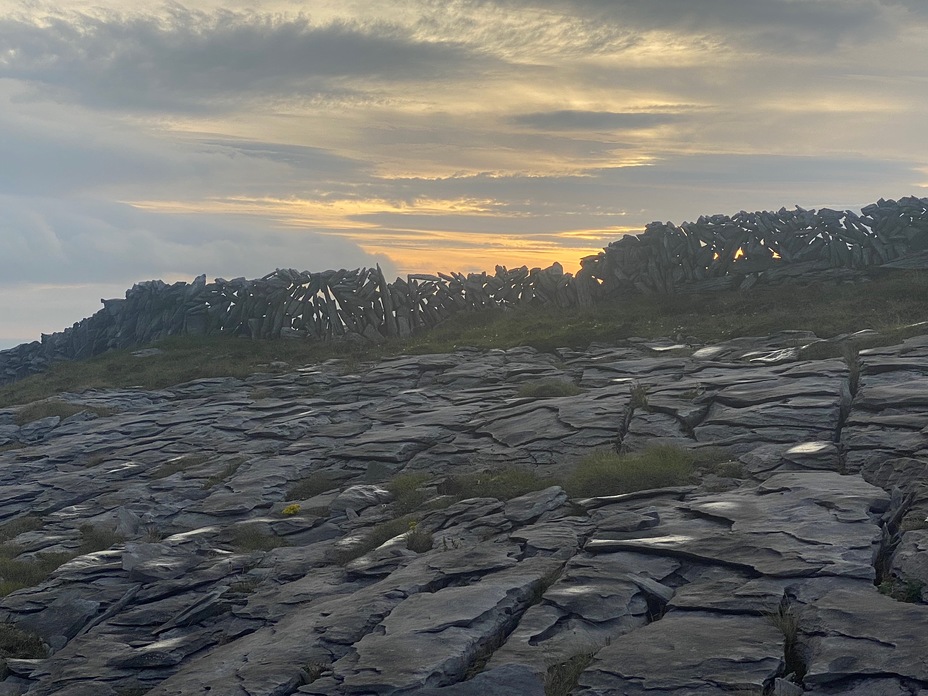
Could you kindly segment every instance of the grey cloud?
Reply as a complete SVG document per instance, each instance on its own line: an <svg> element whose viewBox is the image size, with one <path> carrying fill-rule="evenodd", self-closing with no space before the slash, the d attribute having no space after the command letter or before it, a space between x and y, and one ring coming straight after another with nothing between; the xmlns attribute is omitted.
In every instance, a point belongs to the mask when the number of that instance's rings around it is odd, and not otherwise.
<svg viewBox="0 0 928 696"><path fill-rule="evenodd" d="M594 17L605 22L615 22L627 28L640 31L663 30L692 34L724 37L725 43L766 50L803 50L813 52L829 49L847 41L869 40L884 32L891 20L878 0L698 0L648 0L644 2L637 0L518 0L523 6L559 10L570 16Z"/></svg>
<svg viewBox="0 0 928 696"><path fill-rule="evenodd" d="M231 139L180 139L132 128L117 120L52 103L17 102L14 96L0 97L0 163L0 194L66 196L106 190L117 196L130 199L204 197L215 195L292 195L316 188L350 188L350 182L364 177L367 165L319 148Z"/></svg>
<svg viewBox="0 0 928 696"><path fill-rule="evenodd" d="M680 114L658 113L631 113L571 110L559 110L555 111L531 113L514 116L509 120L515 125L544 130L595 130L599 131L634 130L658 126L680 120Z"/></svg>
<svg viewBox="0 0 928 696"><path fill-rule="evenodd" d="M92 199L59 199L0 196L0 209L4 209L2 236L4 253L0 257L0 287L28 283L60 284L123 281L129 285L140 280L178 275L191 278L203 272L212 277L259 276L281 266L317 271L354 265L390 264L386 259L366 254L354 243L321 230L273 229L266 220L243 217L203 214L191 215L165 214L136 209L128 205Z"/></svg>
<svg viewBox="0 0 928 696"><path fill-rule="evenodd" d="M786 208L796 204L806 207L832 206L858 208L879 198L912 195L920 163L848 157L817 158L785 155L682 155L669 157L650 166L590 169L577 176L504 176L482 175L436 179L410 179L390 182L402 188L419 191L421 196L440 199L472 198L498 201L494 216L442 216L442 224L463 234L470 232L519 234L555 233L566 228L579 229L612 226L641 227L655 218L679 223L705 214L738 212L731 205L750 210ZM388 227L425 230L436 229L436 217L380 213L356 218ZM567 215L572 223L565 224Z"/></svg>
<svg viewBox="0 0 928 696"><path fill-rule="evenodd" d="M71 14L40 23L20 18L0 19L0 42L7 50L0 58L0 77L13 78L93 106L153 110L208 110L270 95L291 98L322 93L338 96L354 94L350 87L332 82L353 78L395 81L445 79L488 59L452 42L421 42L395 26L339 23L316 27L306 17L286 18L269 15L224 11L211 14L189 10L174 4L168 17Z"/></svg>

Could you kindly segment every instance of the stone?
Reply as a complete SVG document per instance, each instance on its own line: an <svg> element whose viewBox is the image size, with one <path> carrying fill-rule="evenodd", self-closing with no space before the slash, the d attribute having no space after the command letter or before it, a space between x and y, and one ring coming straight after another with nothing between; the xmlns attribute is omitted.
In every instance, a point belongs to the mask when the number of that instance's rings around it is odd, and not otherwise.
<svg viewBox="0 0 928 696"><path fill-rule="evenodd" d="M345 693L389 693L442 685L461 680L481 646L497 638L506 628L506 624L519 615L528 604L533 589L541 579L537 574L519 572L497 574L471 586L446 588L432 594L417 594L404 601L383 620L381 631L367 634L355 645L356 657L343 665L341 661L333 665L336 675L343 674L342 688Z"/></svg>
<svg viewBox="0 0 928 696"><path fill-rule="evenodd" d="M905 582L918 583L928 588L928 529L919 529L904 532L901 540L892 558L891 567L892 575Z"/></svg>
<svg viewBox="0 0 928 696"><path fill-rule="evenodd" d="M537 520L542 514L556 509L565 504L567 500L567 493L559 486L553 486L543 490L530 493L508 500L504 507L503 513L507 519L518 525L525 524Z"/></svg>
<svg viewBox="0 0 928 696"><path fill-rule="evenodd" d="M479 673L471 679L444 687L418 689L415 693L419 696L545 696L545 681L529 668L522 665L509 664L491 668Z"/></svg>
<svg viewBox="0 0 928 696"><path fill-rule="evenodd" d="M782 663L782 634L763 617L713 614L698 612L675 612L639 630L619 637L599 651L588 668L582 673L575 693L602 696L639 696L684 693L694 696L722 696L737 690L760 692L767 683L772 681Z"/></svg>
<svg viewBox="0 0 928 696"><path fill-rule="evenodd" d="M393 495L385 489L377 485L359 484L347 488L334 498L329 505L330 512L340 512L350 509L357 512L375 505L380 505L388 503L393 500Z"/></svg>
<svg viewBox="0 0 928 696"><path fill-rule="evenodd" d="M549 668L581 655L597 653L575 693L710 694L796 692L782 665L783 637L764 616L786 605L798 617L808 693L907 696L928 682L920 671L925 604L903 604L874 589L875 566L902 585L924 579L925 531L911 526L927 513L928 409L906 385L928 377L928 337L862 353L858 398L850 400L848 366L836 359L761 364L753 360L817 340L795 333L727 341L689 357L681 350L653 352L676 341L559 350L558 358L529 349L490 351L462 349L446 355L408 356L360 366L349 376L336 362L240 379L198 380L164 390L97 390L61 397L80 406L108 408L115 415L60 423L34 441L21 442L12 409L0 409L0 438L15 439L16 447L0 454L0 522L24 525L13 540L23 563L50 553L78 554L85 525L119 532L126 541L72 558L39 584L0 598L0 620L47 636L53 654L41 660L13 660L0 692L126 694L145 687L154 696L187 696L227 685L233 695L295 693L337 696L352 693L541 694ZM690 448L729 444L743 476L725 481L705 474L690 485L570 501L557 485L507 501L491 497L446 503L452 477L515 465L556 481L592 448L632 448L671 441ZM369 534L394 514L386 483L398 474L422 475L431 500L409 516L434 537L431 549L418 554L406 549L403 534L343 566L333 562L334 551ZM530 400L516 396L519 385L542 377L581 383L581 395ZM915 493L900 542L890 560L882 524L910 490ZM324 492L301 501L285 500L296 481L317 478ZM631 388L646 388L649 408L631 408ZM232 531L252 530L253 548ZM487 667L467 679L478 655Z"/></svg>
<svg viewBox="0 0 928 696"><path fill-rule="evenodd" d="M816 689L863 677L895 677L928 683L928 666L923 659L921 627L928 618L928 606L902 603L880 594L871 586L855 590L839 590L826 594L804 608L800 617L800 630L812 648L809 652L807 672L803 683Z"/></svg>

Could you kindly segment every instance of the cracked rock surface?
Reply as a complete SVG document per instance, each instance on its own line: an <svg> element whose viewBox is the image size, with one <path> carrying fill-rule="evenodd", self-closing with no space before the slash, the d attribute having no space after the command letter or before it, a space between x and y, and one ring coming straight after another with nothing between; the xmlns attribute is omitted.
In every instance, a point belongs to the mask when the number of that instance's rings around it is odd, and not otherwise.
<svg viewBox="0 0 928 696"><path fill-rule="evenodd" d="M390 358L347 375L338 361L241 379L204 379L157 391L99 390L58 397L89 409L70 418L48 417L17 426L14 409L0 410L0 530L7 530L6 555L23 564L58 558L62 563L47 578L0 598L0 621L39 635L48 655L7 660L0 695L188 696L387 695L480 696L561 693L638 696L761 694L928 694L928 610L920 591L928 576L928 336L861 352L856 360L799 360L797 346L818 340L810 333L785 333L706 346L638 342L545 354L526 348ZM725 447L736 464L687 485L582 499L571 498L557 482L581 457L596 449L640 450L656 443L692 448ZM515 465L550 479L545 488L511 499L450 497L450 478ZM572 396L520 397L520 386L540 380L568 381L581 391ZM404 474L418 476L420 504L404 510L388 484ZM395 517L401 521L377 546L353 559L345 555ZM106 532L102 550L87 550L89 536Z"/></svg>

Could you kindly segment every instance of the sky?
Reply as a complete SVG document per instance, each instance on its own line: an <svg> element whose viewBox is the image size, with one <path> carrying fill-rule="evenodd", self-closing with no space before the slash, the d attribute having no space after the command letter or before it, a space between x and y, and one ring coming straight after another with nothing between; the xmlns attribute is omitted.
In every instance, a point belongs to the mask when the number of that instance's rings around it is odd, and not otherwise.
<svg viewBox="0 0 928 696"><path fill-rule="evenodd" d="M681 223L708 214L798 206L857 209L881 197L928 196L928 2L915 0L285 0L89 1L0 0L0 349L64 328L100 309L100 298L120 297L135 281L262 276L280 267L314 271L381 265L389 276L438 271L492 271L495 265L545 267L558 260L569 271L624 233L638 233L652 219Z"/></svg>

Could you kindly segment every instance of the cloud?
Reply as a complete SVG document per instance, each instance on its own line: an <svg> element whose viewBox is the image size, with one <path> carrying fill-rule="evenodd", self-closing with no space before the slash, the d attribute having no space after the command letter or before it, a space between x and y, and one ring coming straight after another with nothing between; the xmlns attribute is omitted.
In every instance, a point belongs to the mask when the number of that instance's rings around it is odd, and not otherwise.
<svg viewBox="0 0 928 696"><path fill-rule="evenodd" d="M758 50L773 51L797 50L817 54L851 41L872 40L888 26L885 13L878 0L699 0L649 0L643 3L636 0L521 0L521 6L554 10L570 15L597 19L601 22L619 23L629 29L641 32L653 31L718 37L726 44L754 52Z"/></svg>
<svg viewBox="0 0 928 696"><path fill-rule="evenodd" d="M45 101L23 100L20 87L0 81L0 174L0 194L34 196L107 195L112 198L129 199L189 196L200 198L233 193L259 195L273 191L278 195L319 189L348 188L352 182L366 177L367 164L318 147L287 143L261 142L243 138L189 135L167 132L74 106Z"/></svg>
<svg viewBox="0 0 928 696"><path fill-rule="evenodd" d="M674 122L680 119L679 114L661 113L633 112L620 113L614 112L567 110L550 111L516 115L509 119L512 124L545 131L580 130L609 131L646 129Z"/></svg>
<svg viewBox="0 0 928 696"><path fill-rule="evenodd" d="M318 271L334 268L390 263L387 259L366 254L353 242L315 230L281 229L262 219L220 214L165 214L103 200L0 196L0 206L5 212L3 224L4 255L0 256L0 287L31 283L52 285L124 282L126 287L139 280L157 278L191 278L205 272L209 277L260 276L281 266Z"/></svg>
<svg viewBox="0 0 928 696"><path fill-rule="evenodd" d="M94 107L146 111L196 112L231 108L245 101L273 97L293 99L320 94L336 98L361 94L349 86L352 79L398 82L445 80L488 59L452 41L434 42L417 40L402 28L381 22L370 24L349 20L316 25L306 17L221 10L209 13L170 4L160 15L71 13L41 18L7 17L0 20L0 44L6 48L0 56L0 77L24 81L44 91Z"/></svg>

